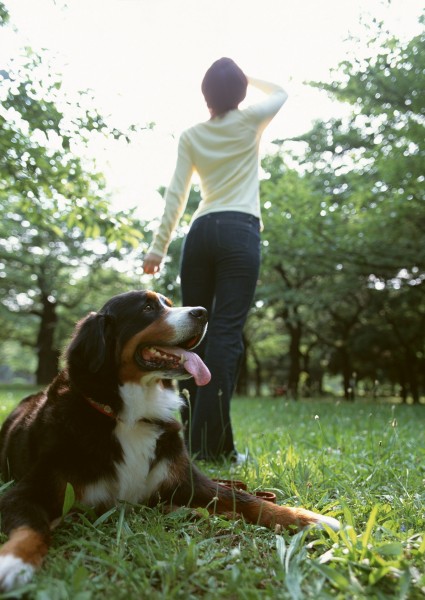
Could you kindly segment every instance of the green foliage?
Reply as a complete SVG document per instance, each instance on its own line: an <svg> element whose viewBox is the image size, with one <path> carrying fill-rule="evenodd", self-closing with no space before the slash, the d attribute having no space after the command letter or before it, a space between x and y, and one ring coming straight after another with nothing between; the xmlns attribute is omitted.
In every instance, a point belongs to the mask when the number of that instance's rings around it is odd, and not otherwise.
<svg viewBox="0 0 425 600"><path fill-rule="evenodd" d="M7 24L9 20L9 13L3 2L0 2L0 27L1 27Z"/></svg>
<svg viewBox="0 0 425 600"><path fill-rule="evenodd" d="M46 52L38 53L28 48L0 71L0 278L8 283L0 291L0 339L11 339L38 349L37 381L47 383L56 372L59 352L63 344L63 327L58 326L63 316L74 323L83 314L72 310L88 296L92 297L95 285L105 285L107 268L115 266L127 258L138 248L143 238L143 225L128 211L116 211L112 209L103 175L98 173L94 162L83 157L87 144L96 137L121 138L129 139L129 132L122 132L107 123L94 107L94 99L86 92L81 92L76 100L71 103L62 90L61 79L52 69ZM102 305L111 288L123 292L130 279L117 272L109 289L103 287ZM2 3L0 16L5 20L6 9Z"/></svg>
<svg viewBox="0 0 425 600"><path fill-rule="evenodd" d="M267 175L261 186L264 223L263 271L258 290L258 302L268 307L282 341L281 362L289 351L290 359L286 375L291 392L295 395L302 368L310 379L313 368L319 376L323 369L342 374L346 398L350 397L351 380L353 376L397 383L405 400L409 393L416 403L424 389L425 311L423 288L425 280L425 183L423 168L425 152L424 95L419 92L425 83L425 32L404 44L392 38L386 38L378 31L375 49L369 58L349 60L339 67L332 82L314 84L338 100L350 103L354 109L348 118L316 123L312 130L296 140L303 143L303 152L291 158L298 166L290 170L283 160L285 143L279 153L264 160L263 167ZM250 320L258 318L259 311L253 311Z"/></svg>
<svg viewBox="0 0 425 600"><path fill-rule="evenodd" d="M61 238L61 225L71 228L78 227L90 237L104 236L107 241L120 246L124 240L134 246L141 240L141 232L132 224L130 215L122 212L113 213L106 197L104 178L87 160L81 158L82 149L92 135L119 136L124 135L107 125L95 110L84 105L89 101L71 104L62 94L60 77L52 72L46 58L28 49L23 57L0 74L0 196L2 208L2 216L25 215L27 221L34 227L41 226Z"/></svg>
<svg viewBox="0 0 425 600"><path fill-rule="evenodd" d="M75 502L75 493L73 487L70 483L67 483L66 485L64 498L62 512L62 518L63 518L71 511L74 506Z"/></svg>
<svg viewBox="0 0 425 600"><path fill-rule="evenodd" d="M327 123L317 123L314 129L299 139L307 143L309 149L306 159L310 169L317 173L339 210L346 208L353 213L350 218L356 233L346 251L352 254L354 259L373 270L373 274L388 285L403 272L402 283L421 284L425 267L425 250L422 242L425 224L425 190L423 170L425 148L424 97L421 91L425 84L425 30L405 44L378 33L379 51L367 59L353 59L342 64L333 82L315 84L338 100L350 103L354 110L347 120L332 120Z"/></svg>

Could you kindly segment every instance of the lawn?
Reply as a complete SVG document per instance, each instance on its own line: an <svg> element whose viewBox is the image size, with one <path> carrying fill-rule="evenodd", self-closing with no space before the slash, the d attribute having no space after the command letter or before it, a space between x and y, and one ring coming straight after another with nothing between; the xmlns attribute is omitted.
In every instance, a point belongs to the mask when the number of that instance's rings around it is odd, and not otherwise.
<svg viewBox="0 0 425 600"><path fill-rule="evenodd" d="M239 451L248 449L251 459L242 467L204 465L204 470L216 477L231 477L244 480L250 489L275 491L279 503L301 505L339 518L345 525L340 533L313 531L291 535L199 513L184 508L165 516L159 509L123 505L99 517L89 512L69 513L53 534L53 545L43 568L19 596L39 600L84 600L103 598L118 600L193 598L260 599L395 598L417 599L425 597L425 522L425 406L414 406L325 400L294 402L278 399L240 399L233 400L233 422ZM4 390L0 392L0 409L2 420L21 394Z"/></svg>

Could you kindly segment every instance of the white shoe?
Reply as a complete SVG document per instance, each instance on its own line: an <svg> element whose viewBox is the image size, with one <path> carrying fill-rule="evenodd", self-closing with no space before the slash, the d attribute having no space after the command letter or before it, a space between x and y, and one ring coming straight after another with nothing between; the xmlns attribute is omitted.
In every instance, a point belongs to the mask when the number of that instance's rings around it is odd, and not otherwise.
<svg viewBox="0 0 425 600"><path fill-rule="evenodd" d="M248 462L249 458L249 454L247 450L245 453L236 452L236 453L232 458L232 463L238 465L242 465Z"/></svg>

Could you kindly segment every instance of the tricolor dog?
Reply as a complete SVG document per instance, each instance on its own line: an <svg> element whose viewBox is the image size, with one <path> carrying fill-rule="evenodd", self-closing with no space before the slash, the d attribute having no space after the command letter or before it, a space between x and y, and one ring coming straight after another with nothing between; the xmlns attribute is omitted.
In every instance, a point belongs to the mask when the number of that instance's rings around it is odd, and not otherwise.
<svg viewBox="0 0 425 600"><path fill-rule="evenodd" d="M210 377L208 369L193 350L201 342L207 327L207 313L203 307L173 307L167 298L151 291L132 291L111 298L99 312L92 312L79 322L65 355L66 366L45 391L25 398L5 421L0 434L1 467L4 480L16 481L0 498L1 526L9 539L0 550L0 589L9 590L28 581L48 551L52 525L61 517L66 487L71 484L78 502L103 512L119 501L152 505L162 503L174 506L207 507L212 512L243 516L246 521L269 527L304 527L323 524L338 530L338 521L303 509L276 505L245 492L225 487L204 476L190 460L180 432L181 426L175 415L181 401L177 394L162 383L163 379L182 379L194 377L198 385L208 384Z"/></svg>

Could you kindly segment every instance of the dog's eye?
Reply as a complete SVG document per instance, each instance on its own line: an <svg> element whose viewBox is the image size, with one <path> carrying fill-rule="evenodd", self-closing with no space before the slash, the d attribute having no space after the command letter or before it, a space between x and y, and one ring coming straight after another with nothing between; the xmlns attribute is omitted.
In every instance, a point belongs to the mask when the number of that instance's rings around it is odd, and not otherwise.
<svg viewBox="0 0 425 600"><path fill-rule="evenodd" d="M150 312L154 310L154 305L152 303L148 303L144 306L143 311L146 312Z"/></svg>

